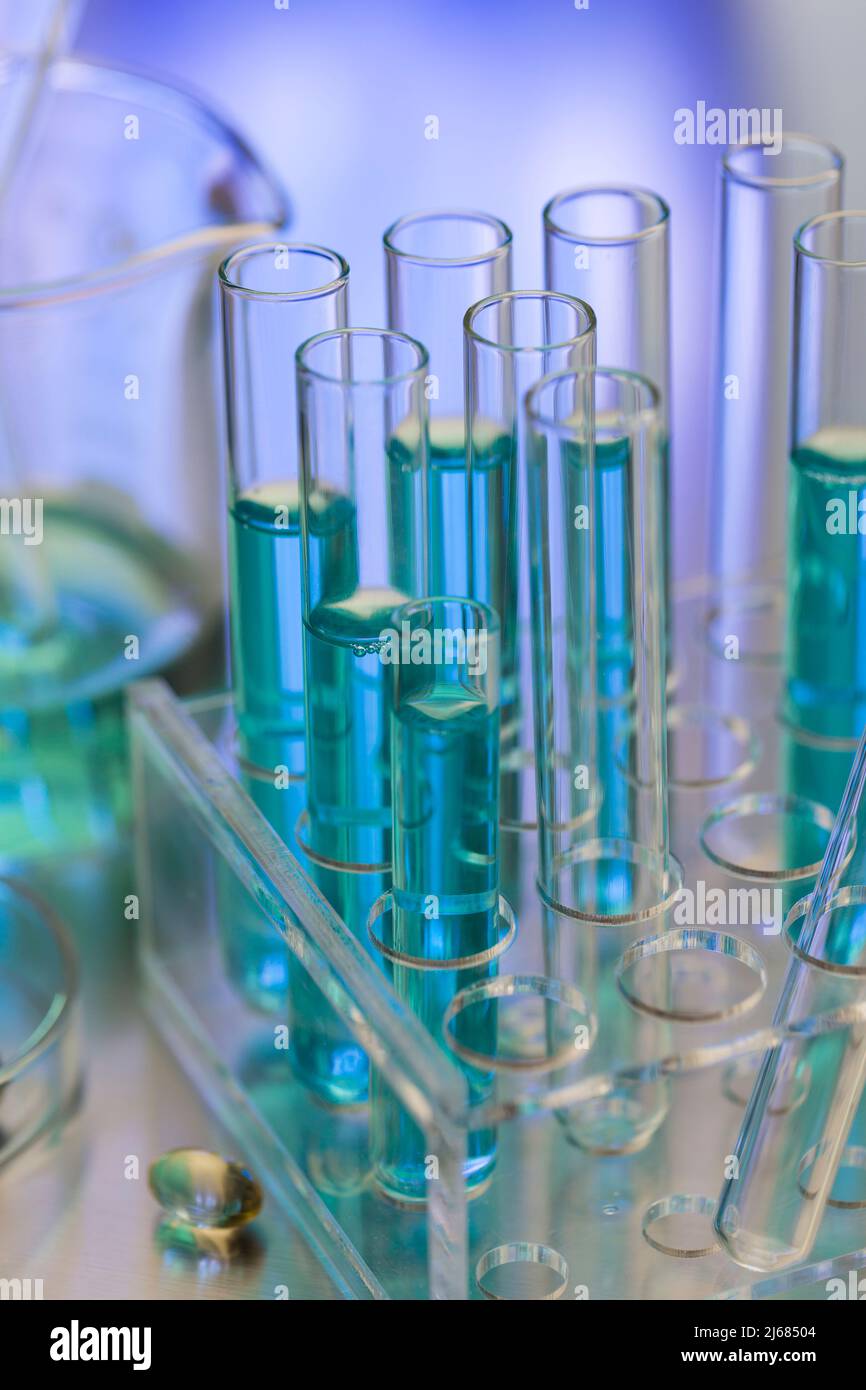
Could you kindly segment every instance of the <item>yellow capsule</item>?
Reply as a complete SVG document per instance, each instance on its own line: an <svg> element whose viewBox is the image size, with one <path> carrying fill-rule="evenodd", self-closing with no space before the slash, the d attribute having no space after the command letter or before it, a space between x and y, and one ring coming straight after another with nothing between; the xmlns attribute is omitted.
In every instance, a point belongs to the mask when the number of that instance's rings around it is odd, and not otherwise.
<svg viewBox="0 0 866 1390"><path fill-rule="evenodd" d="M261 1209L263 1196L260 1186L247 1169L212 1152L193 1148L181 1148L168 1151L150 1165L148 1178L150 1191L169 1216L193 1226L203 1228L230 1228L239 1226L255 1218Z"/></svg>

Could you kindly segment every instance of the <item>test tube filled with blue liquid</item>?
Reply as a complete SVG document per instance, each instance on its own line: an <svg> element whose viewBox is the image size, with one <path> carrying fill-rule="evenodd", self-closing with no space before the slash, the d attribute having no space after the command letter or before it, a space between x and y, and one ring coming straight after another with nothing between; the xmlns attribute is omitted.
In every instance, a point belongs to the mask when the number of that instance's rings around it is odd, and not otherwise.
<svg viewBox="0 0 866 1390"><path fill-rule="evenodd" d="M369 928L395 990L415 1011L444 1050L443 1024L448 1006L460 990L495 974L499 923L499 622L489 607L460 598L434 597L404 606L395 613L392 639L380 655L390 663L393 699L390 720L393 846L393 887L390 895L375 908ZM423 1202L436 1175L421 1132L376 1073L372 1091L372 1143L377 1184L387 1194L404 1202ZM483 1056L495 1055L497 1006L490 1000L459 1015L462 1048ZM475 1189L491 1172L495 1159L495 1131L488 1128L469 1131L466 1185ZM490 1091L490 1074L466 1066L470 1104L480 1102Z"/></svg>
<svg viewBox="0 0 866 1390"><path fill-rule="evenodd" d="M381 656L395 609L424 591L427 558L426 539L427 417L424 384L428 361L424 347L404 335L376 329L345 329L316 335L297 354L301 450L301 502L306 750L306 801L301 838L313 879L353 932L366 943L366 919L373 901L389 886L391 863L391 771L389 741L389 671ZM325 1099L335 1103L360 1103L367 1095L369 1067L354 1038L308 980L293 991L290 1053L297 1074Z"/></svg>
<svg viewBox="0 0 866 1390"><path fill-rule="evenodd" d="M785 721L804 738L827 748L854 747L866 720L866 374L866 212L833 212L813 218L795 236L795 321L793 378L794 400L788 502L788 603L784 709Z"/></svg>
<svg viewBox="0 0 866 1390"><path fill-rule="evenodd" d="M389 325L422 341L429 352L429 365L424 389L429 401L430 441L429 519L430 531L430 593L469 594L469 550L465 423L463 316L472 304L510 289L511 230L499 219L482 212L445 209L404 216L384 233ZM496 434L489 441L490 478L494 484L504 471Z"/></svg>
<svg viewBox="0 0 866 1390"><path fill-rule="evenodd" d="M220 267L229 469L229 551L232 666L241 774L246 790L288 844L293 843L294 827L303 807L304 737L303 644L299 470L294 355L299 345L319 330L346 325L349 268L337 253L308 244L275 242L248 246L234 253ZM267 1012L285 1007L290 955L275 933L264 931L261 917L241 895L236 903L221 902L222 937L229 975L252 1005Z"/></svg>

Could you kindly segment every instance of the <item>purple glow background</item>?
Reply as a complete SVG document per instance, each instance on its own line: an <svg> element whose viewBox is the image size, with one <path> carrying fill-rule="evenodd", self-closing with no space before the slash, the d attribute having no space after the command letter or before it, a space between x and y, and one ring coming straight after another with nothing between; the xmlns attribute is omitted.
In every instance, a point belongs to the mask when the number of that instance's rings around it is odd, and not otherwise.
<svg viewBox="0 0 866 1390"><path fill-rule="evenodd" d="M706 566L716 270L714 240L719 148L675 145L673 114L678 107L782 107L785 127L813 132L838 144L848 158L846 205L866 203L866 128L863 121L862 72L866 9L839 0L589 0L589 10L575 10L573 0L292 0L287 12L264 0L88 0L76 47L78 51L189 83L229 116L282 178L294 202L293 236L334 246L350 260L352 322L377 324L385 321L381 231L400 214L437 204L475 206L502 216L515 231L515 288L538 288L542 282L540 213L550 194L586 182L632 182L658 191L672 207L674 538L677 577L699 573ZM425 116L439 116L440 140L424 139Z"/></svg>

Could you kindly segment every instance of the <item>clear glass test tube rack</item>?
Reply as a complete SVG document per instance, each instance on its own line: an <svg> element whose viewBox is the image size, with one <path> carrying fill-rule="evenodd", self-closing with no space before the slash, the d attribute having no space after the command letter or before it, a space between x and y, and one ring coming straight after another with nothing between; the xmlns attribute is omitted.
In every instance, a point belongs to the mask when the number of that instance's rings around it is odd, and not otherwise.
<svg viewBox="0 0 866 1390"><path fill-rule="evenodd" d="M248 797L233 765L233 709L225 696L184 704L159 680L134 686L130 702L144 985L152 1018L275 1202L297 1223L341 1295L353 1298L441 1299L828 1298L828 1280L847 1281L866 1265L865 1152L848 1145L816 1239L798 1263L776 1274L749 1270L726 1254L713 1229L715 1202L762 1056L797 1032L862 1029L866 1006L862 1000L812 1018L773 1022L773 1005L791 957L785 933L767 924L695 928L640 926L597 996L546 972L541 913L525 913L495 975L458 994L445 1014L445 1049L398 998L385 974L319 894L298 860ZM268 930L275 932L343 1020L424 1139L430 1179L428 1200L408 1210L376 1190L366 1107L322 1108L292 1073L286 1039L289 1023L256 1011L227 975L220 945L220 905L237 897L216 891L228 872ZM571 1141L562 1116L588 1102L664 1076L671 1101L651 1143L632 1155L588 1153ZM472 1106L459 1060L460 1016L477 1007L495 1010L496 1049L484 1060L492 1083L483 1105ZM593 1043L608 1010L623 1008L663 1020L664 1049L593 1059ZM483 1190L468 1201L462 1175L470 1129L497 1127L497 1162ZM793 1154L779 1184L802 1181L801 1156ZM714 890L709 866L701 883L687 876L694 897Z"/></svg>

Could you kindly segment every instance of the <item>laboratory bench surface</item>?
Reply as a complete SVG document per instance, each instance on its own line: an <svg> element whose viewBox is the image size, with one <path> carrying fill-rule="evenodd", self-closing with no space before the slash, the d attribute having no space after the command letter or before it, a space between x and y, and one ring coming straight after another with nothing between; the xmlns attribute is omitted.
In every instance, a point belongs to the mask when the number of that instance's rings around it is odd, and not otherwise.
<svg viewBox="0 0 866 1390"><path fill-rule="evenodd" d="M78 946L82 973L84 1056L84 1094L78 1111L60 1131L0 1169L0 1278L41 1280L45 1300L329 1299L341 1296L300 1235L267 1195L260 1217L246 1229L230 1259L185 1249L182 1242L166 1241L159 1231L161 1212L148 1188L148 1164L168 1149L195 1145L243 1159L210 1115L147 1018L141 1005L135 957L134 924L123 920L123 893L130 891L125 868L96 872L84 865L82 883L67 885L76 912L69 923Z"/></svg>

